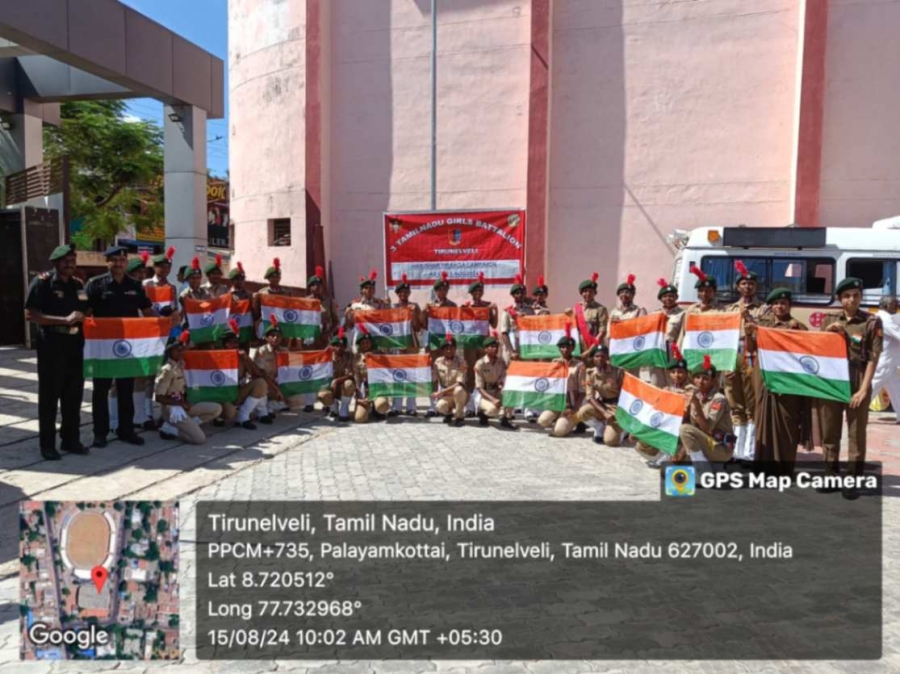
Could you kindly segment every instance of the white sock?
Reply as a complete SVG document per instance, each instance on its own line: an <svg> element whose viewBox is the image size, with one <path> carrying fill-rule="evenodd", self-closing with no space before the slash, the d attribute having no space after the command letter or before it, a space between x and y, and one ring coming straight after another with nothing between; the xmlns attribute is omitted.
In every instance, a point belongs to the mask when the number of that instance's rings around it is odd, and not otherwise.
<svg viewBox="0 0 900 674"><path fill-rule="evenodd" d="M260 399L258 398L248 397L239 407L236 418L236 423L243 423L250 420L250 416L254 409L258 406Z"/></svg>
<svg viewBox="0 0 900 674"><path fill-rule="evenodd" d="M524 417L527 419L537 418L539 416L537 412L535 410L528 408L527 407L524 411Z"/></svg>
<svg viewBox="0 0 900 674"><path fill-rule="evenodd" d="M473 414L476 410L475 404L473 396L470 396L468 401L466 405L466 411L469 412L473 412Z"/></svg>
<svg viewBox="0 0 900 674"><path fill-rule="evenodd" d="M178 429L173 425L167 421L165 421L160 428L160 431L170 435L178 435Z"/></svg>
<svg viewBox="0 0 900 674"><path fill-rule="evenodd" d="M746 426L735 425L733 430L735 437L734 458L742 461L745 457L745 452Z"/></svg>
<svg viewBox="0 0 900 674"><path fill-rule="evenodd" d="M303 394L303 402L304 406L314 406L316 399L316 393L309 393L307 394Z"/></svg>
<svg viewBox="0 0 900 674"><path fill-rule="evenodd" d="M145 393L142 391L133 393L133 404L134 408L133 423L136 425L142 425L146 419L145 405L146 397Z"/></svg>
<svg viewBox="0 0 900 674"><path fill-rule="evenodd" d="M351 397L347 396L342 396L340 400L340 407L339 416L345 417L349 415L349 409L351 401Z"/></svg>
<svg viewBox="0 0 900 674"><path fill-rule="evenodd" d="M148 397L145 392L145 398L144 402L145 412L147 419L153 419L153 401L152 396Z"/></svg>
<svg viewBox="0 0 900 674"><path fill-rule="evenodd" d="M268 400L267 396L262 396L264 397L258 399L256 410L258 416L265 416L269 415Z"/></svg>
<svg viewBox="0 0 900 674"><path fill-rule="evenodd" d="M590 419L584 422L586 425L593 429L594 437L602 437L605 429L605 423L604 423L597 419Z"/></svg>
<svg viewBox="0 0 900 674"><path fill-rule="evenodd" d="M400 411L402 408L403 399L398 397L399 398L393 398L392 401L392 410L396 411Z"/></svg>
<svg viewBox="0 0 900 674"><path fill-rule="evenodd" d="M416 411L417 406L415 397L407 397L406 400L406 411L411 412Z"/></svg>
<svg viewBox="0 0 900 674"><path fill-rule="evenodd" d="M746 431L746 435L744 439L744 456L746 460L753 461L755 456L755 443L756 423L750 422L747 427Z"/></svg>
<svg viewBox="0 0 900 674"><path fill-rule="evenodd" d="M339 406L340 406L338 401L334 401L330 407L331 411L335 414L339 414Z"/></svg>

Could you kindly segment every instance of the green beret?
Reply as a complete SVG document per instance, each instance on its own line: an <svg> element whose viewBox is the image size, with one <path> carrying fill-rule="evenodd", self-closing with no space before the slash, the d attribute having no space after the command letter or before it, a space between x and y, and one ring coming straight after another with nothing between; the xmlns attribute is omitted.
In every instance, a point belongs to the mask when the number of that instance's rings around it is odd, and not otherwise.
<svg viewBox="0 0 900 674"><path fill-rule="evenodd" d="M152 257L151 260L153 265L158 265L167 264L171 265L171 259L166 253L162 253Z"/></svg>
<svg viewBox="0 0 900 674"><path fill-rule="evenodd" d="M361 288L368 286L372 286L374 287L376 285L374 280L369 278L361 278L359 285L360 289Z"/></svg>
<svg viewBox="0 0 900 674"><path fill-rule="evenodd" d="M520 283L516 283L511 286L510 291L510 295L514 294L518 292L527 292L526 287Z"/></svg>
<svg viewBox="0 0 900 674"><path fill-rule="evenodd" d="M691 375L703 374L707 374L712 377L716 377L717 371L715 367L711 365L709 369L704 367L704 363L702 361L690 370Z"/></svg>
<svg viewBox="0 0 900 674"><path fill-rule="evenodd" d="M636 293L636 287L632 284L624 283L620 283L616 290L617 295L624 290L628 290L632 292L632 293Z"/></svg>
<svg viewBox="0 0 900 674"><path fill-rule="evenodd" d="M245 278L245 274L244 270L240 267L236 267L231 269L228 275L228 279L233 280L239 277Z"/></svg>
<svg viewBox="0 0 900 674"><path fill-rule="evenodd" d="M167 342L165 348L165 354L168 355L170 350L175 347L181 346L184 347L186 341L189 341L189 333L185 341L182 341L181 335L185 335L187 331L183 331L178 337L170 337Z"/></svg>
<svg viewBox="0 0 900 674"><path fill-rule="evenodd" d="M209 274L215 271L219 271L221 274L221 267L215 262L209 262L204 268L204 273Z"/></svg>
<svg viewBox="0 0 900 674"><path fill-rule="evenodd" d="M767 295L766 299L766 303L770 304L777 300L783 299L792 300L792 292L787 288L775 288Z"/></svg>
<svg viewBox="0 0 900 674"><path fill-rule="evenodd" d="M273 265L267 268L264 274L264 279L269 279L272 275L276 274L280 275L281 273L280 261L276 258Z"/></svg>
<svg viewBox="0 0 900 674"><path fill-rule="evenodd" d="M679 369L688 370L688 366L686 361L683 357L679 358L673 357L668 361L666 369L668 370Z"/></svg>
<svg viewBox="0 0 900 674"><path fill-rule="evenodd" d="M145 269L146 265L141 258L133 258L128 261L126 268L126 273L130 273L135 271L139 269Z"/></svg>
<svg viewBox="0 0 900 674"><path fill-rule="evenodd" d="M330 341L330 345L335 346L343 345L346 346L348 345L348 340L346 336L342 335L335 334Z"/></svg>
<svg viewBox="0 0 900 674"><path fill-rule="evenodd" d="M314 274L310 276L307 282L307 287L318 284L319 285L323 284L325 275L324 268L320 266L316 266Z"/></svg>
<svg viewBox="0 0 900 674"><path fill-rule="evenodd" d="M597 289L597 282L593 280L585 280L580 283L578 287L579 293L587 289L592 289L596 291Z"/></svg>
<svg viewBox="0 0 900 674"><path fill-rule="evenodd" d="M268 336L271 332L277 332L281 335L281 328L277 325L269 324L264 330L264 336Z"/></svg>
<svg viewBox="0 0 900 674"><path fill-rule="evenodd" d="M608 346L600 344L594 344L584 353L583 358L591 358L598 353L603 353L607 355L609 354L609 350ZM572 341L574 342L574 337Z"/></svg>
<svg viewBox="0 0 900 674"><path fill-rule="evenodd" d="M483 340L482 345L485 348L491 346L499 346L499 342L497 338L492 335L487 337Z"/></svg>
<svg viewBox="0 0 900 674"><path fill-rule="evenodd" d="M185 269L182 275L185 280L192 278L194 276L202 276L200 269L196 269L189 266L185 268Z"/></svg>
<svg viewBox="0 0 900 674"><path fill-rule="evenodd" d="M401 281L401 282L397 284L395 288L395 292L400 292L398 291L404 290L411 291L411 287L409 283L406 281Z"/></svg>
<svg viewBox="0 0 900 674"><path fill-rule="evenodd" d="M660 287L657 297L660 301L663 295L671 293L676 295L677 298L678 294L678 288L672 284L667 283L661 278L662 283L659 283Z"/></svg>
<svg viewBox="0 0 900 674"><path fill-rule="evenodd" d="M442 347L452 346L456 346L457 342L455 338L451 335L446 335L441 344Z"/></svg>
<svg viewBox="0 0 900 674"><path fill-rule="evenodd" d="M863 287L863 282L861 279L854 277L847 277L836 286L835 291L835 296L839 297L844 291L857 289L862 291Z"/></svg>
<svg viewBox="0 0 900 674"><path fill-rule="evenodd" d="M480 281L476 281L469 284L467 291L470 294L477 290L484 290L484 283Z"/></svg>
<svg viewBox="0 0 900 674"><path fill-rule="evenodd" d="M189 268L189 266L187 265L183 265L179 267L178 272L182 277L185 277L186 272Z"/></svg>
<svg viewBox="0 0 900 674"><path fill-rule="evenodd" d="M64 245L58 246L54 249L49 257L49 261L55 261L60 259L66 256L71 254L75 254L75 250L76 248L75 244Z"/></svg>
<svg viewBox="0 0 900 674"><path fill-rule="evenodd" d="M708 288L717 289L717 282L714 276L707 276L701 279L699 277L695 284L695 289Z"/></svg>
<svg viewBox="0 0 900 674"><path fill-rule="evenodd" d="M559 338L557 342L557 347L568 346L575 347L575 339L572 337L564 336Z"/></svg>
<svg viewBox="0 0 900 674"><path fill-rule="evenodd" d="M373 341L370 333L368 332L359 331L356 338L356 344L364 340L364 339L368 339L369 341Z"/></svg>
<svg viewBox="0 0 900 674"><path fill-rule="evenodd" d="M450 285L448 280L442 277L443 278L436 279L433 284L433 289L436 290L440 288L449 288Z"/></svg>

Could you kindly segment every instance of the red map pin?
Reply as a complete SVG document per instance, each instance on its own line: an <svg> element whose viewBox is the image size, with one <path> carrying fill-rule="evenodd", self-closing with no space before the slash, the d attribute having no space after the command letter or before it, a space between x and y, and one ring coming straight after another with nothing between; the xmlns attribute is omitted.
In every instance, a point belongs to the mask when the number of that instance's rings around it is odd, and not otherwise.
<svg viewBox="0 0 900 674"><path fill-rule="evenodd" d="M98 594L100 593L108 577L108 570L103 566L95 566L91 572L91 578L96 588Z"/></svg>

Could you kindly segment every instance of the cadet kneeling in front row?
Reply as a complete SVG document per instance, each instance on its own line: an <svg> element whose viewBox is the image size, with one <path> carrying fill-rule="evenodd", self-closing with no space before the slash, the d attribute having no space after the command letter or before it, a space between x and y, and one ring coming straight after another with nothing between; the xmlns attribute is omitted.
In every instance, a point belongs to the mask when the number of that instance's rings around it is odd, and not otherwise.
<svg viewBox="0 0 900 674"><path fill-rule="evenodd" d="M223 403L223 417L226 422L237 424L248 430L255 430L256 426L251 420L251 414L257 413L260 419L267 416L267 400L268 384L263 373L244 350L240 349L239 335L240 331L238 323L235 319L231 319L227 330L223 338L223 345L225 349L237 351L239 360L238 369L238 396L235 402L229 402Z"/></svg>
<svg viewBox="0 0 900 674"><path fill-rule="evenodd" d="M538 418L538 424L545 428L552 428L551 437L564 437L573 432L583 432L586 426L577 420L577 412L581 407L584 396L584 363L579 359L574 358L575 341L571 334L571 326L566 324L566 335L560 338L557 343L561 355L551 362L566 364L568 373L566 387L566 409L562 413L546 410L541 413Z"/></svg>
<svg viewBox="0 0 900 674"><path fill-rule="evenodd" d="M476 407L480 426L487 426L489 418L500 418L501 427L516 430L511 421L515 409L502 406L502 392L506 377L507 367L503 360L499 356L499 342L495 331L483 341L485 355L474 364L474 372L475 390L473 396Z"/></svg>
<svg viewBox="0 0 900 674"><path fill-rule="evenodd" d="M319 391L318 398L329 416L343 422L349 421L349 406L356 392L353 356L348 347L348 340L345 335L343 327L339 327L336 335L330 339L330 346L332 351L333 377L329 386Z"/></svg>
<svg viewBox="0 0 900 674"><path fill-rule="evenodd" d="M464 423L465 408L468 396L465 386L465 380L467 367L462 357L457 354L457 346L455 338L449 332L445 338L441 350L441 355L434 361L434 367L437 389L431 396L435 403L435 409L437 413L444 416L444 422L460 428Z"/></svg>
<svg viewBox="0 0 900 674"><path fill-rule="evenodd" d="M364 325L360 324L356 327L359 331L357 338L357 352L354 364L354 374L356 403L354 411L354 422L359 423L366 423L371 418L377 420L384 420L391 407L391 401L387 397L379 396L373 399L369 397L368 369L366 359L367 353L380 354L381 352L373 348L373 339Z"/></svg>
<svg viewBox="0 0 900 674"><path fill-rule="evenodd" d="M724 464L732 458L734 444L733 425L727 400L724 393L716 390L717 371L711 363L709 356L704 356L704 362L692 371L692 379L695 390L686 394L689 398L690 423L681 425L679 436L683 451L690 459L699 473L710 469L712 463Z"/></svg>
<svg viewBox="0 0 900 674"><path fill-rule="evenodd" d="M616 422L616 411L624 373L620 368L613 367L610 363L608 346L595 344L585 355L584 361L593 363L585 377L585 385L586 395L585 402L578 411L577 421L582 422L593 429L593 442L605 444L610 447L617 447L621 444L623 432Z"/></svg>

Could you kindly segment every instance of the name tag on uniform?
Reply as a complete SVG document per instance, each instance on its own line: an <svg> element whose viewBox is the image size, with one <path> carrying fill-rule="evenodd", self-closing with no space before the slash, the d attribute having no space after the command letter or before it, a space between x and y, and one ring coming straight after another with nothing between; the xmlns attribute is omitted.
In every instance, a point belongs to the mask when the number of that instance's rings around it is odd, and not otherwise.
<svg viewBox="0 0 900 674"><path fill-rule="evenodd" d="M77 292L77 299L81 301L86 301L88 300L88 296L86 292L82 290Z"/></svg>

